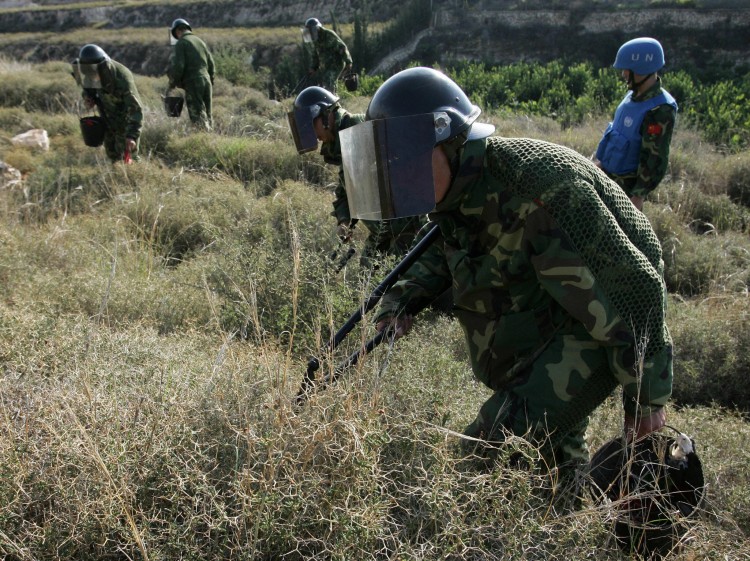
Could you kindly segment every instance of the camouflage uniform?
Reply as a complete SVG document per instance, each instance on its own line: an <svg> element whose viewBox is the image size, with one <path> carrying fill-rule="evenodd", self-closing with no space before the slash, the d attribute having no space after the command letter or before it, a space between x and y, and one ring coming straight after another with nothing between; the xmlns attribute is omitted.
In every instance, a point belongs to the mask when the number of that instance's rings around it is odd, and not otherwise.
<svg viewBox="0 0 750 561"><path fill-rule="evenodd" d="M317 79L318 85L332 92L336 93L336 83L339 76L345 67L352 64L352 58L346 45L343 41L334 31L321 27L317 31L318 35L317 39L314 43L312 69L320 74Z"/></svg>
<svg viewBox="0 0 750 561"><path fill-rule="evenodd" d="M139 141L143 120L142 104L132 74L128 68L112 59L100 65L98 70L102 86L101 90L84 90L83 97L96 103L102 113L107 125L104 140L105 153L112 162L123 160L126 147L126 139L130 138L136 141L136 152L129 155L135 160L139 159L138 154Z"/></svg>
<svg viewBox="0 0 750 561"><path fill-rule="evenodd" d="M363 251L364 263L380 254L387 254L401 257L407 252L424 221L423 217L410 217L383 221L361 220L369 232ZM365 121L365 114L352 114L337 106L334 115L336 132L334 141L322 143L320 153L327 164L339 166L339 181L334 192L335 198L331 215L335 217L338 224L344 223L353 227L358 221L351 218L345 187L341 148L338 132Z"/></svg>
<svg viewBox="0 0 750 561"><path fill-rule="evenodd" d="M208 130L212 128L212 87L214 80L214 60L205 43L190 31L185 29L184 33L174 46L174 50L170 59L170 65L168 73L170 88L179 87L185 89L186 103L191 122Z"/></svg>
<svg viewBox="0 0 750 561"><path fill-rule="evenodd" d="M542 440L549 431L553 434L545 449L550 463L581 462L588 456L584 439L589 414L620 384L623 388L625 411L631 415L647 415L663 406L671 394L673 348L664 320L666 301L660 244L644 215L636 211L623 192L589 161L568 148L536 140L493 137L466 143L449 191L429 218L438 224L441 236L384 297L377 319L417 312L433 297L452 285L455 314L464 329L474 374L495 393L482 406L476 419L466 430L466 435L500 441L504 430Z"/></svg>
<svg viewBox="0 0 750 561"><path fill-rule="evenodd" d="M609 177L615 181L626 193L629 197L636 196L644 198L658 186L666 173L668 166L671 139L676 119L676 111L670 104L662 104L646 113L640 129L642 139L638 167L635 172L621 175L608 173ZM662 92L661 79L657 77L657 82L642 95L633 97L633 101L642 102L657 96Z"/></svg>

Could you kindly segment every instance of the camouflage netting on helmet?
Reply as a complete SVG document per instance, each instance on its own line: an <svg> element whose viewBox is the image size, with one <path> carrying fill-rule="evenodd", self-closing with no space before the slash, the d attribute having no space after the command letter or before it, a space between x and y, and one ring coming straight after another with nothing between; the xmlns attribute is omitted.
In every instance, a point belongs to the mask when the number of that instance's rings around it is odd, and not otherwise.
<svg viewBox="0 0 750 561"><path fill-rule="evenodd" d="M660 244L646 217L632 205L622 190L582 156L569 148L541 141L521 138L514 139L495 137L488 139L488 171L520 196L534 201L545 209L559 225L583 260L629 330L644 362L672 343L664 321L665 287L662 278L663 264Z"/></svg>

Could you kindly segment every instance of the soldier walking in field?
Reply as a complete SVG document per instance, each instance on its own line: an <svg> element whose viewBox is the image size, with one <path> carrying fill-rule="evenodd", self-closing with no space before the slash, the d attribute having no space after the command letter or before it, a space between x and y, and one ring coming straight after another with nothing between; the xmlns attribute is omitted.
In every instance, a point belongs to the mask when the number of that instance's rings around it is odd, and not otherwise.
<svg viewBox="0 0 750 561"><path fill-rule="evenodd" d="M349 113L340 105L339 98L331 92L317 86L311 86L302 91L294 101L294 109L289 114L289 121L299 154L317 149L318 141L322 142L320 153L326 163L339 167L339 180L334 192L335 196L332 214L337 220L337 234L342 243L350 242L354 226L359 222L351 217L345 184L341 153L341 144L339 132L364 121L366 115ZM423 217L409 217L392 220L361 220L369 232L362 254L363 263L368 263L380 256L386 255L403 256L408 250L421 226L424 222Z"/></svg>
<svg viewBox="0 0 750 561"><path fill-rule="evenodd" d="M451 287L455 314L463 328L475 377L494 391L465 432L464 448L492 457L508 433L540 442L546 465L558 467L560 480L569 481L589 455L584 437L589 416L619 385L623 387L624 425L630 436L641 436L660 428L667 422L664 408L672 389L672 344L665 322L666 293L660 244L646 217L632 205L622 190L589 160L569 148L543 141L492 136L494 126L477 122L480 110L451 79L436 70L416 67L394 74L376 91L367 109L366 122L342 131L343 163L356 198L349 197L353 216L379 211L384 215L427 212L441 234L383 297L376 319L378 330L391 329L396 337L406 334L424 304Z"/></svg>
<svg viewBox="0 0 750 561"><path fill-rule="evenodd" d="M645 197L659 185L667 170L671 139L675 123L678 106L675 100L661 85L661 80L657 72L664 66L665 60L662 46L655 38L642 37L624 43L619 49L613 66L621 71L629 91L618 107L600 142L595 155L598 166L624 190L638 209L642 210Z"/></svg>
<svg viewBox="0 0 750 561"><path fill-rule="evenodd" d="M112 162L138 160L139 141L143 120L142 104L131 71L122 64L111 59L102 48L94 44L87 44L81 48L78 57L73 63L73 75L83 90L82 94L84 102L88 107L98 107L106 126L103 142L107 156Z"/></svg>
<svg viewBox="0 0 750 561"><path fill-rule="evenodd" d="M337 80L342 74L351 70L353 61L349 51L343 40L332 30L325 28L317 18L308 18L303 31L303 41L312 45L313 49L313 60L309 74L314 76L315 84L335 93L337 90Z"/></svg>
<svg viewBox="0 0 750 561"><path fill-rule="evenodd" d="M215 75L214 60L205 42L192 33L192 28L186 20L179 18L173 21L170 30L171 35L176 41L169 65L168 76L170 89L177 87L184 88L187 108L190 120L194 125L208 130L212 130L212 91Z"/></svg>

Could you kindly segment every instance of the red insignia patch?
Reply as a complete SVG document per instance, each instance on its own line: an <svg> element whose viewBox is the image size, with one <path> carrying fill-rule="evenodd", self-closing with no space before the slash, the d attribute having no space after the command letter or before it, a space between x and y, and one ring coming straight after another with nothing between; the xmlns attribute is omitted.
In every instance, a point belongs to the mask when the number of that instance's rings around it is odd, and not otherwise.
<svg viewBox="0 0 750 561"><path fill-rule="evenodd" d="M648 125L646 133L649 135L658 135L662 133L662 127L661 125L657 123L653 123L653 124Z"/></svg>

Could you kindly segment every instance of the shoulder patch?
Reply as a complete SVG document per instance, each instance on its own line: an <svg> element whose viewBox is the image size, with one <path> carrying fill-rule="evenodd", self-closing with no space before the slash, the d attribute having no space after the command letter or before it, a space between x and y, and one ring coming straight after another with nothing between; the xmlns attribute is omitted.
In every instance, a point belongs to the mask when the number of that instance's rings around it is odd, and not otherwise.
<svg viewBox="0 0 750 561"><path fill-rule="evenodd" d="M649 135L659 135L662 133L663 129L662 125L658 123L653 123L648 125L646 132Z"/></svg>

